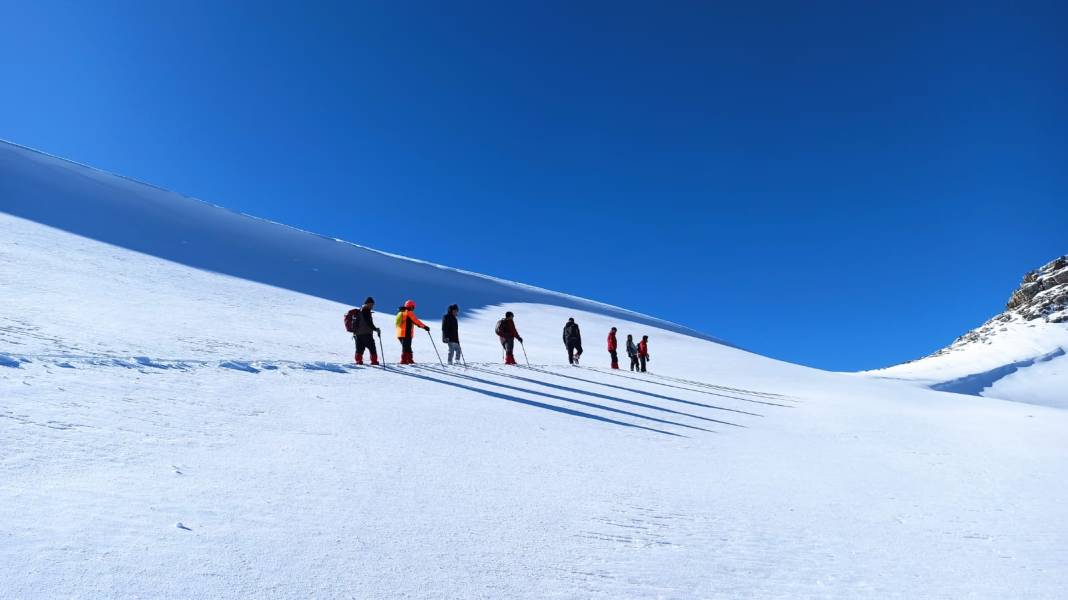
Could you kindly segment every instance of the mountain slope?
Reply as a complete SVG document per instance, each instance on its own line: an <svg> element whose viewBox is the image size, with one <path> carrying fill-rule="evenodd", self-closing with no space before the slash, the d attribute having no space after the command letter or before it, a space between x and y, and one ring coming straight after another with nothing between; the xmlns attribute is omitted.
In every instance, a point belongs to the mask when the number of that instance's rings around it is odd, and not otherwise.
<svg viewBox="0 0 1068 600"><path fill-rule="evenodd" d="M1065 255L1028 273L1007 303L1005 311L957 339L949 346L923 359L872 372L876 376L912 381L935 389L1068 408L1068 259Z"/></svg>
<svg viewBox="0 0 1068 600"><path fill-rule="evenodd" d="M829 373L768 359L598 305L569 305L561 296L521 287L461 314L461 334L470 367L440 368L427 334L415 338L417 367L358 368L350 363L352 343L340 326L347 304L130 249L18 216L0 215L0 493L0 572L5 573L4 594L19 598L86 597L537 597L794 598L1055 597L1068 585L1065 493L1068 489L1067 411L933 391L894 381ZM651 335L652 374L607 371L603 337L613 324L625 333ZM440 278L419 284L420 314L436 327L443 306L422 299L449 296L472 308L485 279L439 269ZM532 365L504 368L492 324L507 308L515 311ZM569 315L582 324L587 349L582 369L565 365L559 329ZM214 249L229 246L211 236L231 234L211 210L180 227ZM0 172L0 181L46 179L32 160ZM73 185L70 193L86 200L85 212L106 215L111 205ZM69 203L44 201L36 216L47 223ZM386 333L384 356L397 358L387 313L376 316ZM1 209L30 202L3 194Z"/></svg>
<svg viewBox="0 0 1068 600"><path fill-rule="evenodd" d="M375 294L381 308L397 306L411 296L419 298L425 306L443 307L460 300L467 309L511 301L535 302L595 311L703 338L712 339L690 329L619 308L555 292L389 254L241 214L162 189L0 141L0 211L87 237L175 262L344 303L357 303L370 293Z"/></svg>

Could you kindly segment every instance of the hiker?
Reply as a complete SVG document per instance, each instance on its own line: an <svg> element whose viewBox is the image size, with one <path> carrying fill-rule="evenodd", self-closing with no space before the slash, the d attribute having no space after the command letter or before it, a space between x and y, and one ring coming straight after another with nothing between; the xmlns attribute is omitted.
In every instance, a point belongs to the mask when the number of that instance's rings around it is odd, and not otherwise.
<svg viewBox="0 0 1068 600"><path fill-rule="evenodd" d="M363 354L365 349L369 351L371 365L379 365L376 345L374 339L374 333L382 334L380 328L376 327L373 321L372 311L375 303L373 297L368 296L360 309L354 309L355 313L352 318L352 329L356 344L355 364L363 365Z"/></svg>
<svg viewBox="0 0 1068 600"><path fill-rule="evenodd" d="M400 364L415 364L413 355L412 344L412 340L415 327L419 327L429 332L430 328L417 318L414 312L416 305L413 300L408 300L405 304L398 309L399 311L395 320L397 337L401 345L402 349Z"/></svg>
<svg viewBox="0 0 1068 600"><path fill-rule="evenodd" d="M577 365L580 357L583 351L581 344L581 335L579 327L573 318L569 318L563 329L563 341L568 353L569 364Z"/></svg>
<svg viewBox="0 0 1068 600"><path fill-rule="evenodd" d="M515 341L523 342L523 338L519 335L514 322L514 315L511 311L507 311L503 319L499 320L496 326L495 332L499 338L505 353L505 365L516 365L513 352Z"/></svg>
<svg viewBox="0 0 1068 600"><path fill-rule="evenodd" d="M634 343L632 335L628 334L626 342L626 349L628 356L630 359L630 371L639 371L640 369L638 357L638 346Z"/></svg>
<svg viewBox="0 0 1068 600"><path fill-rule="evenodd" d="M648 335L644 335L638 345L638 356L640 363L640 372L646 372L646 363L651 360L648 350Z"/></svg>
<svg viewBox="0 0 1068 600"><path fill-rule="evenodd" d="M459 310L458 304L453 304L448 307L447 313L442 318L442 341L448 346L448 364L452 365L455 356L457 363L461 358L461 351L458 332L458 321L457 317Z"/></svg>
<svg viewBox="0 0 1068 600"><path fill-rule="evenodd" d="M616 327L612 327L608 335L607 342L607 348L611 358L611 369L619 369L617 350L617 340L616 335L617 329Z"/></svg>

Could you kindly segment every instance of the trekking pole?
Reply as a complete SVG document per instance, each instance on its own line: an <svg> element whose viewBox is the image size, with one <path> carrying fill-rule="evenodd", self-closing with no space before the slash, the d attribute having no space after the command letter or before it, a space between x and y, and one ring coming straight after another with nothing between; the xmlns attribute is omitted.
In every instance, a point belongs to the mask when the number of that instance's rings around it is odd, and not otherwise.
<svg viewBox="0 0 1068 600"><path fill-rule="evenodd" d="M525 344L521 341L520 340L521 347L523 351L524 355L525 361L528 367L530 367L529 359L525 350Z"/></svg>
<svg viewBox="0 0 1068 600"><path fill-rule="evenodd" d="M439 360L439 363L443 369L444 368L444 364L441 358L438 350L434 341L433 336L429 331L430 330L425 330L430 338L436 354Z"/></svg>
<svg viewBox="0 0 1068 600"><path fill-rule="evenodd" d="M468 368L466 362L462 349L462 346L460 346L459 354L464 367L466 369Z"/></svg>
<svg viewBox="0 0 1068 600"><path fill-rule="evenodd" d="M378 348L381 358L381 364L384 368L387 363L385 356L384 344L382 341L380 330L376 332L378 336L379 342L379 348Z"/></svg>

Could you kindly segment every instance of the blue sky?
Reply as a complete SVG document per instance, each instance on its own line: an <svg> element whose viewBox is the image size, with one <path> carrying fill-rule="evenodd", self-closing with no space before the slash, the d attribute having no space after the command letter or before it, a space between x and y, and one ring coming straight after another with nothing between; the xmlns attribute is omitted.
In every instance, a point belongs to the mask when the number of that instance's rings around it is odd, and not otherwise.
<svg viewBox="0 0 1068 600"><path fill-rule="evenodd" d="M927 354L999 311L1025 271L1068 251L1068 12L1052 3L745 3L744 7L699 7L697 3L134 3L4 3L0 41L0 137L263 217L378 248L589 297L681 322L763 354L828 369L875 368Z"/></svg>

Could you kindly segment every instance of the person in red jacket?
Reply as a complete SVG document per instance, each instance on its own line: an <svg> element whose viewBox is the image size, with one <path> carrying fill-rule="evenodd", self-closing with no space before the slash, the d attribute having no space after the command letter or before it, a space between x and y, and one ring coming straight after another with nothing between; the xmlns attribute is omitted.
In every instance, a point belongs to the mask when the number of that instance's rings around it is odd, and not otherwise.
<svg viewBox="0 0 1068 600"><path fill-rule="evenodd" d="M517 365L513 353L515 340L522 343L523 339L518 333L513 319L514 315L511 311L507 311L503 319L498 321L495 331L499 338L505 353L505 364L510 365Z"/></svg>
<svg viewBox="0 0 1068 600"><path fill-rule="evenodd" d="M640 372L646 372L646 364L650 359L648 348L648 335L644 335L638 345L638 356L640 363Z"/></svg>
<svg viewBox="0 0 1068 600"><path fill-rule="evenodd" d="M617 350L617 340L616 336L617 328L612 326L607 338L607 348L611 358L611 369L619 369Z"/></svg>
<svg viewBox="0 0 1068 600"><path fill-rule="evenodd" d="M395 321L396 327L396 335L402 346L402 351L400 364L415 364L412 347L412 340L415 326L421 328L429 332L430 328L417 318L414 312L416 305L413 300L408 300L399 310Z"/></svg>

